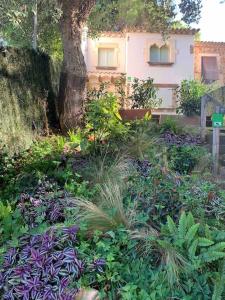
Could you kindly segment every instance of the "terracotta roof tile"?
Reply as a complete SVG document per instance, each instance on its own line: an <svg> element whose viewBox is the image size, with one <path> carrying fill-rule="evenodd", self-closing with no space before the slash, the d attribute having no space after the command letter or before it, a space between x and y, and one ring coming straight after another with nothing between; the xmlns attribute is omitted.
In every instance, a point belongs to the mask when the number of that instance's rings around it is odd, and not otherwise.
<svg viewBox="0 0 225 300"><path fill-rule="evenodd" d="M225 42L221 42L207 41L197 41L196 43L195 41L195 46L209 46L207 47L213 46L211 47L220 46L225 47Z"/></svg>
<svg viewBox="0 0 225 300"><path fill-rule="evenodd" d="M127 27L127 28L121 31L115 32L117 31L107 31L102 33L102 35L107 36L118 35L122 35L126 33L131 33L135 32L140 33L161 33L158 31L159 32L149 30L144 27ZM183 28L181 29L170 29L168 33L171 34L192 35L194 35L199 32L200 29L187 28Z"/></svg>

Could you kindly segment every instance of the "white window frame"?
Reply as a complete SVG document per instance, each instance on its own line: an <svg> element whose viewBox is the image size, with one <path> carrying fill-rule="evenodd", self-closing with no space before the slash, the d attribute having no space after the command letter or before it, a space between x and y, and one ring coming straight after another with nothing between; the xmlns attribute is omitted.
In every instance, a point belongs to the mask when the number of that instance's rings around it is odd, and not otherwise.
<svg viewBox="0 0 225 300"><path fill-rule="evenodd" d="M118 68L119 64L118 63L118 45L114 44L100 44L102 45L98 45L97 54L98 58L97 56L97 67L100 68L104 68L108 69L113 68ZM114 55L113 64L111 65L102 65L100 64L100 60L99 58L101 49L107 50L110 49L108 50L112 50L114 51Z"/></svg>

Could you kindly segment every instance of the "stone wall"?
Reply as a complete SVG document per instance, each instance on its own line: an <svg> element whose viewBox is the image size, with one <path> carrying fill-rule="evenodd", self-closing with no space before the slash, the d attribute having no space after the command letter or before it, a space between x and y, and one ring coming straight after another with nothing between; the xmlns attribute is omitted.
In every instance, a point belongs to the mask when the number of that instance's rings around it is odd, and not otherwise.
<svg viewBox="0 0 225 300"><path fill-rule="evenodd" d="M204 56L213 56L217 57L217 61L219 69L219 80L218 84L222 86L225 85L225 42L197 42L195 43L194 52L195 58L194 63L195 61L194 65L195 79L201 80L201 57Z"/></svg>

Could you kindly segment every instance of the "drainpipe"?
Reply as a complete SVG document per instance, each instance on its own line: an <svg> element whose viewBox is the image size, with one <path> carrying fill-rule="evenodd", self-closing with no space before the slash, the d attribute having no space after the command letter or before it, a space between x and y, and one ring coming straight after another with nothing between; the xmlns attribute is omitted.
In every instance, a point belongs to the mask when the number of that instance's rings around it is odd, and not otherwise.
<svg viewBox="0 0 225 300"><path fill-rule="evenodd" d="M86 65L87 67L87 60L88 44L88 27L86 26L84 26L82 32L82 39L81 46L84 58Z"/></svg>
<svg viewBox="0 0 225 300"><path fill-rule="evenodd" d="M126 32L125 43L125 65L126 81L126 93L127 97L129 93L129 88L127 79L128 75L128 46L129 40L129 36Z"/></svg>

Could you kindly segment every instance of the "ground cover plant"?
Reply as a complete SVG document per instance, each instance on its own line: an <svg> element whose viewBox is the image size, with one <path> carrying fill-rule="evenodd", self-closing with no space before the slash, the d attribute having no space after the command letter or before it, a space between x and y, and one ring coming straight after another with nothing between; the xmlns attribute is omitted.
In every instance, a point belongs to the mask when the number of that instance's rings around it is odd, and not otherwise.
<svg viewBox="0 0 225 300"><path fill-rule="evenodd" d="M67 136L54 136L36 140L29 149L13 157L1 150L0 233L0 299L76 299L80 289L94 289L98 291L100 299L126 299L149 300L176 299L221 300L225 298L224 282L225 278L225 192L210 175L210 162L209 155L195 134L190 135L170 120L161 125L154 124L149 117L134 122L124 123L118 115L119 105L116 104L114 95L97 93L90 96L94 102L87 104L86 117L83 129L70 131ZM202 156L207 157L207 165L199 171L199 161Z"/></svg>

